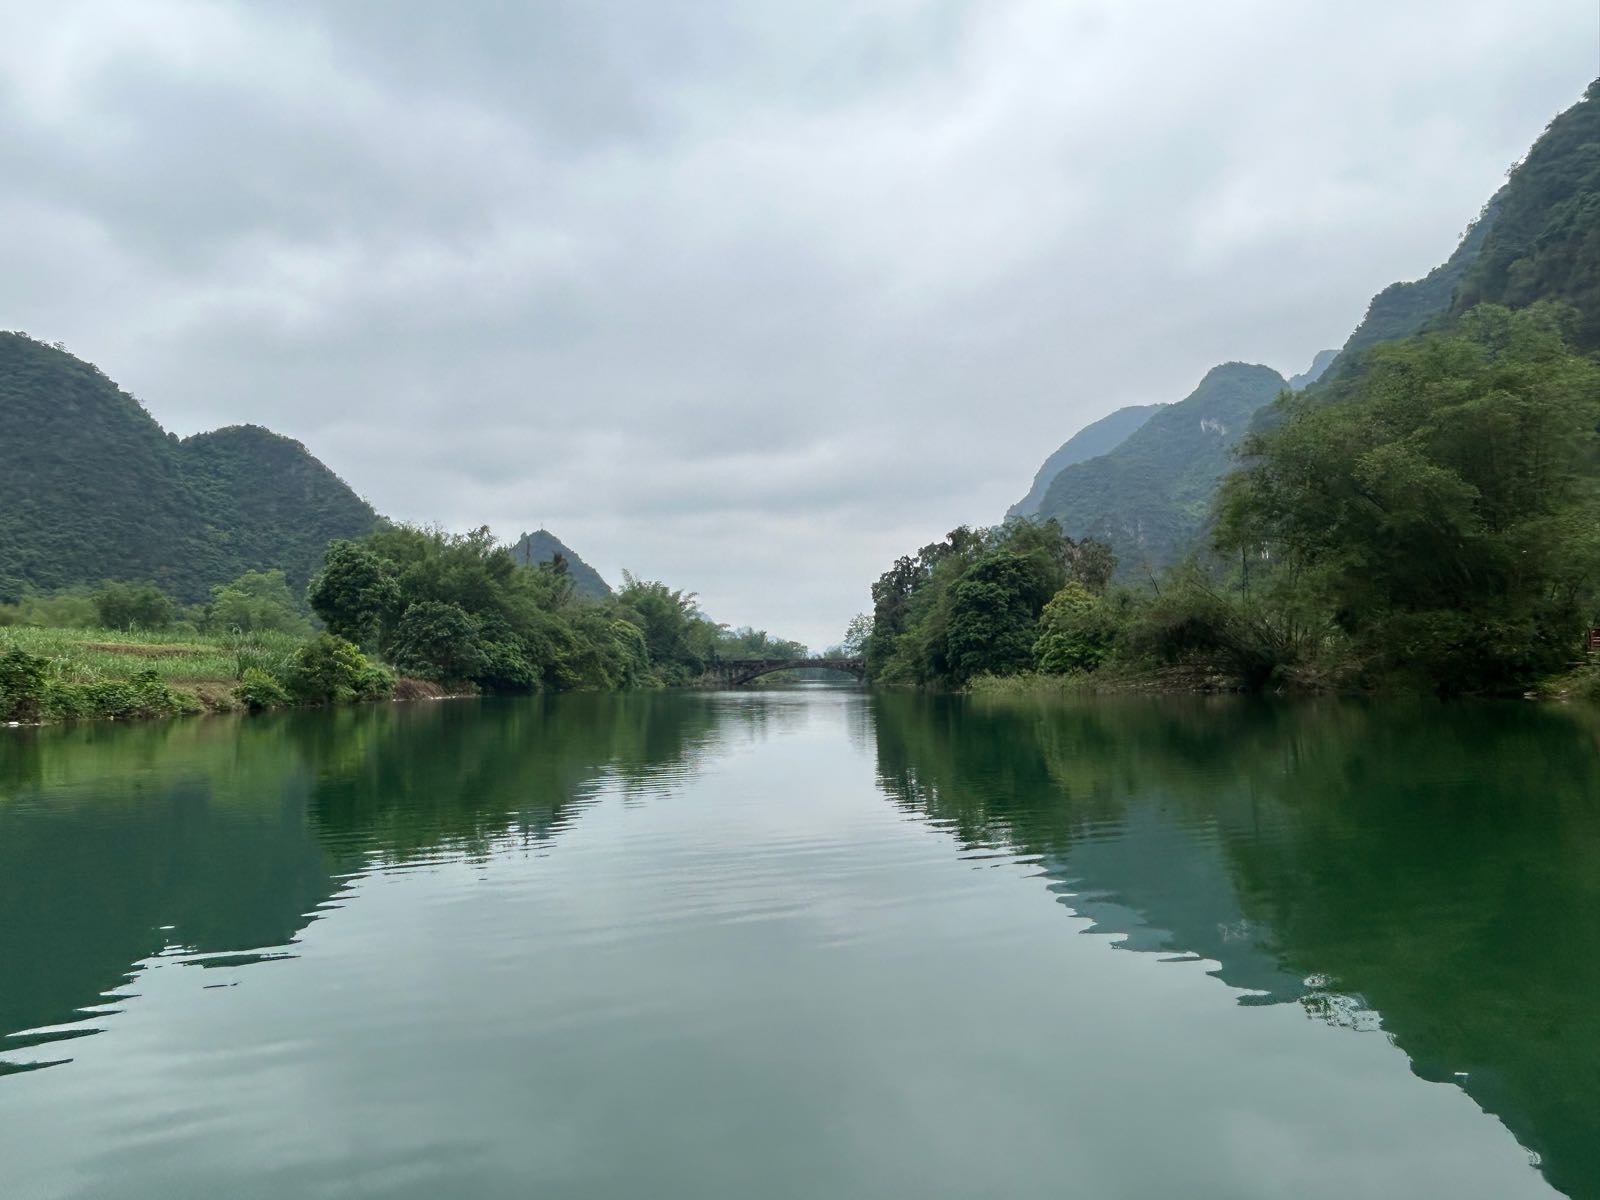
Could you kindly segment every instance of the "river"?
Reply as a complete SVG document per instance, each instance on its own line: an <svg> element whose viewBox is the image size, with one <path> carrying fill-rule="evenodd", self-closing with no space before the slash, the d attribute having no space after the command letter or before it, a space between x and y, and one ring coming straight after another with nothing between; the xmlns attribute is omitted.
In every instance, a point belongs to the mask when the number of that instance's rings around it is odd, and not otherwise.
<svg viewBox="0 0 1600 1200"><path fill-rule="evenodd" d="M1600 1196L1600 714L1572 707L1170 698L1025 704L868 693L855 687L816 687L399 704L242 718L0 731L0 1194L8 1198L205 1197L1441 1197Z"/></svg>

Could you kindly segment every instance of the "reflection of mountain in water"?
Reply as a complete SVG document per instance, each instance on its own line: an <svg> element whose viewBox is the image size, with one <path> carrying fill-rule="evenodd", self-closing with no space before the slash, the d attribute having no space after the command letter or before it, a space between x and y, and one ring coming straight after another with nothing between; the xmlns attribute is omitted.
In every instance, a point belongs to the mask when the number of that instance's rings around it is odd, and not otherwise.
<svg viewBox="0 0 1600 1200"><path fill-rule="evenodd" d="M27 730L0 745L0 1039L0 1050L18 1050L94 1032L101 1007L127 998L141 962L162 953L201 965L282 954L355 875L436 852L479 857L508 837L526 844L548 843L600 786L655 789L692 766L718 726L711 704L652 695L563 697L561 701L377 706L256 718ZM0 1073L71 1057L65 1048L35 1051L29 1063L0 1059Z"/></svg>
<svg viewBox="0 0 1600 1200"><path fill-rule="evenodd" d="M1529 706L1265 704L1188 700L1034 706L881 696L875 698L880 784L896 802L955 834L965 847L999 846L1035 858L1064 902L1132 949L1205 957L1245 1003L1301 1002L1311 1015L1342 1026L1385 1029L1423 1078L1456 1082L1537 1155L1550 1182L1574 1195L1600 1195L1600 1142L1592 1133L1600 1086L1600 1028L1590 1007L1600 979L1600 759L1584 714Z"/></svg>

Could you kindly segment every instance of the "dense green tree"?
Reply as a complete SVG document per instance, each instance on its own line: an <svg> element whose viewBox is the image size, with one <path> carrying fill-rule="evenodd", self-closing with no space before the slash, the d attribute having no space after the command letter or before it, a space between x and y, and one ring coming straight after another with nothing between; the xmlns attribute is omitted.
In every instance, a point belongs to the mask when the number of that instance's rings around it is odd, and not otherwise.
<svg viewBox="0 0 1600 1200"><path fill-rule="evenodd" d="M262 572L246 572L230 583L214 588L207 612L207 624L215 630L245 632L268 631L290 633L309 633L309 624L296 608L284 574L280 569Z"/></svg>
<svg viewBox="0 0 1600 1200"><path fill-rule="evenodd" d="M486 664L479 627L458 605L442 601L427 600L409 605L397 624L390 652L395 667L403 673L431 680L457 682L484 676Z"/></svg>
<svg viewBox="0 0 1600 1200"><path fill-rule="evenodd" d="M872 636L873 628L873 619L865 613L858 613L848 624L840 646L842 653L847 656L859 656L864 654Z"/></svg>
<svg viewBox="0 0 1600 1200"><path fill-rule="evenodd" d="M1039 613L1068 579L1076 579L1090 592L1104 588L1115 563L1107 546L1068 538L1054 520L1014 519L991 529L959 528L910 557L902 557L873 586L874 610L866 651L868 677L882 682L959 686L981 673L1011 674L1032 667Z"/></svg>
<svg viewBox="0 0 1600 1200"><path fill-rule="evenodd" d="M1221 498L1218 547L1239 556L1246 587L1291 584L1296 595L1317 595L1371 673L1412 672L1443 691L1514 689L1575 656L1582 628L1596 618L1595 592L1600 576L1600 500L1596 469L1600 446L1600 366L1567 350L1561 331L1570 314L1547 304L1516 312L1485 304L1464 315L1456 329L1380 347L1329 403L1298 403L1278 430L1251 440L1249 468L1229 481Z"/></svg>
<svg viewBox="0 0 1600 1200"><path fill-rule="evenodd" d="M1034 663L1041 672L1064 674L1093 671L1104 661L1115 638L1115 626L1102 617L1100 600L1082 583L1075 579L1068 581L1045 606L1038 623L1038 636L1033 645Z"/></svg>
<svg viewBox="0 0 1600 1200"><path fill-rule="evenodd" d="M336 539L326 550L323 567L313 578L308 591L309 603L331 633L358 644L369 644L375 641L384 622L397 616L401 605L401 592L388 563L367 544Z"/></svg>
<svg viewBox="0 0 1600 1200"><path fill-rule="evenodd" d="M453 684L468 683L493 691L600 689L689 683L721 654L760 646L790 656L803 656L805 648L750 629L731 636L700 614L694 595L628 576L623 591L594 600L577 591L570 574L551 561L526 566L485 527L464 534L392 525L356 543L334 542L311 589L312 606L335 634L356 635L407 674Z"/></svg>
<svg viewBox="0 0 1600 1200"><path fill-rule="evenodd" d="M1005 549L984 556L957 579L951 590L946 638L950 680L961 685L978 673L1015 674L1032 666L1036 620L1058 578L1037 559Z"/></svg>
<svg viewBox="0 0 1600 1200"><path fill-rule="evenodd" d="M94 593L93 600L100 624L109 629L156 631L165 629L172 624L176 611L172 600L153 584L134 584L107 582Z"/></svg>

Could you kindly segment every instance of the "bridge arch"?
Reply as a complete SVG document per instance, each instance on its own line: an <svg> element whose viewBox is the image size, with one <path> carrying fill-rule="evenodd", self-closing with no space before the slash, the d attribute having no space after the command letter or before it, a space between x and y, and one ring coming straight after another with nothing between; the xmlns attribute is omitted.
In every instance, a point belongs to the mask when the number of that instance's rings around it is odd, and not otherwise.
<svg viewBox="0 0 1600 1200"><path fill-rule="evenodd" d="M865 680L865 661L859 657L741 660L716 663L707 673L715 685L729 687L743 686L764 675L786 670L823 669L852 675L858 680Z"/></svg>

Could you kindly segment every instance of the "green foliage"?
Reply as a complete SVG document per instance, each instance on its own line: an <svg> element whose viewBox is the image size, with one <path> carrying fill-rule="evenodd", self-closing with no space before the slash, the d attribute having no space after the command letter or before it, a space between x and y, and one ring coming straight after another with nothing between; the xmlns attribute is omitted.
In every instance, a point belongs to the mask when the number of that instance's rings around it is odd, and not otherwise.
<svg viewBox="0 0 1600 1200"><path fill-rule="evenodd" d="M843 655L852 657L864 655L870 642L873 630L873 621L871 616L859 612L848 624L839 648Z"/></svg>
<svg viewBox="0 0 1600 1200"><path fill-rule="evenodd" d="M720 631L699 612L696 595L669 588L665 583L640 580L624 571L624 586L617 594L617 615L640 629L653 671L660 683L670 685L686 683L701 674L716 657Z"/></svg>
<svg viewBox="0 0 1600 1200"><path fill-rule="evenodd" d="M245 633L267 631L296 634L308 634L311 626L297 610L282 570L245 572L231 583L213 588L211 603L207 612L207 624L212 629Z"/></svg>
<svg viewBox="0 0 1600 1200"><path fill-rule="evenodd" d="M252 427L224 430L181 441L167 435L143 408L93 366L23 334L0 332L0 443L6 447L6 467L0 474L0 601L15 602L27 588L50 591L107 580L148 580L185 603L207 600L209 589L252 569L282 569L294 589L302 588L330 538L361 536L378 522L372 510L298 444Z"/></svg>
<svg viewBox="0 0 1600 1200"><path fill-rule="evenodd" d="M1600 500L1595 469L1600 458L1600 366L1569 351L1561 335L1566 313L1541 304L1517 313L1482 305L1464 316L1456 330L1380 347L1331 404L1296 404L1279 430L1251 440L1252 466L1228 482L1219 505L1218 546L1240 555L1257 584L1314 600L1341 631L1369 677L1408 677L1443 691L1514 691L1574 655L1582 629L1596 617L1596 587L1600 580Z"/></svg>
<svg viewBox="0 0 1600 1200"><path fill-rule="evenodd" d="M98 625L101 619L91 594L83 591L64 591L48 595L40 595L29 592L23 593L17 601L0 609L5 614L0 623L49 628L89 628Z"/></svg>
<svg viewBox="0 0 1600 1200"><path fill-rule="evenodd" d="M1058 474L1067 467L1099 457L1112 451L1146 423L1163 405L1157 404L1122 408L1082 428L1046 459L1036 474L1028 494L1007 512L1007 518L1037 516L1050 485Z"/></svg>
<svg viewBox="0 0 1600 1200"><path fill-rule="evenodd" d="M308 600L313 610L333 634L357 644L372 644L385 621L394 618L402 608L401 593L390 564L368 545L337 539L327 546L321 570L313 577L308 592Z"/></svg>
<svg viewBox="0 0 1600 1200"><path fill-rule="evenodd" d="M489 668L479 628L460 606L446 602L430 600L409 605L398 623L391 647L391 658L399 672L421 678L443 682L456 682L483 677ZM521 673L516 643L508 636L495 644L494 655L511 661L493 664L497 675Z"/></svg>
<svg viewBox="0 0 1600 1200"><path fill-rule="evenodd" d="M94 594L92 598L100 626L110 629L159 631L168 628L173 622L176 612L173 601L153 585L106 582Z"/></svg>
<svg viewBox="0 0 1600 1200"><path fill-rule="evenodd" d="M288 690L300 702L315 704L342 703L360 698L370 664L355 645L331 633L324 633L308 641L296 654L288 680Z"/></svg>
<svg viewBox="0 0 1600 1200"><path fill-rule="evenodd" d="M748 627L741 627L731 631L722 631L717 639L715 649L716 656L724 661L734 661L744 659L798 659L808 657L808 648L803 644L792 640L775 637L764 630L758 630Z"/></svg>
<svg viewBox="0 0 1600 1200"><path fill-rule="evenodd" d="M1097 669L1109 654L1118 633L1115 621L1110 619L1100 599L1076 579L1067 582L1045 606L1038 623L1038 636L1031 648L1037 670L1052 674L1091 672Z"/></svg>
<svg viewBox="0 0 1600 1200"><path fill-rule="evenodd" d="M463 535L396 525L377 532L358 543L334 542L310 590L310 603L332 633L361 640L404 673L431 680L506 692L612 688L690 683L717 658L756 650L800 657L806 649L749 629L730 635L700 615L693 595L626 575L622 591L595 601L574 589L570 574L547 563L531 567L520 563L513 550L496 544L487 527Z"/></svg>
<svg viewBox="0 0 1600 1200"><path fill-rule="evenodd" d="M47 659L30 654L18 647L12 647L0 655L0 721L33 721L39 718L44 699Z"/></svg>
<svg viewBox="0 0 1600 1200"><path fill-rule="evenodd" d="M45 691L42 716L54 720L89 719L129 719L167 717L198 712L201 706L192 696L176 691L166 684L155 671L145 670L126 680L105 680L81 684L51 683Z"/></svg>
<svg viewBox="0 0 1600 1200"><path fill-rule="evenodd" d="M355 698L364 701L371 701L389 698L393 695L397 681L395 673L383 664L368 660L359 673L354 684Z"/></svg>
<svg viewBox="0 0 1600 1200"><path fill-rule="evenodd" d="M153 670L139 670L126 679L106 679L83 682L64 681L52 673L53 661L13 646L0 655L0 720L25 722L54 721L77 719L124 719L169 716L198 711L198 702L192 697L174 690Z"/></svg>
<svg viewBox="0 0 1600 1200"><path fill-rule="evenodd" d="M1068 538L1054 521L1018 520L987 530L955 529L944 541L923 547L915 558L903 557L873 585L874 611L866 651L868 677L881 682L959 687L980 674L1010 674L1032 668L1039 613L1069 579L1075 579L1089 593L1102 589L1115 564L1107 548Z"/></svg>
<svg viewBox="0 0 1600 1200"><path fill-rule="evenodd" d="M1483 241L1482 249L1455 297L1452 312L1459 316L1482 302L1518 308L1543 300L1566 301L1578 310L1571 332L1572 345L1585 351L1600 348L1600 82L1591 83L1583 100L1554 119L1513 172L1496 200L1497 211Z"/></svg>
<svg viewBox="0 0 1600 1200"><path fill-rule="evenodd" d="M290 702L289 693L275 676L258 667L245 668L238 684L233 690L234 697L252 711L283 706Z"/></svg>

